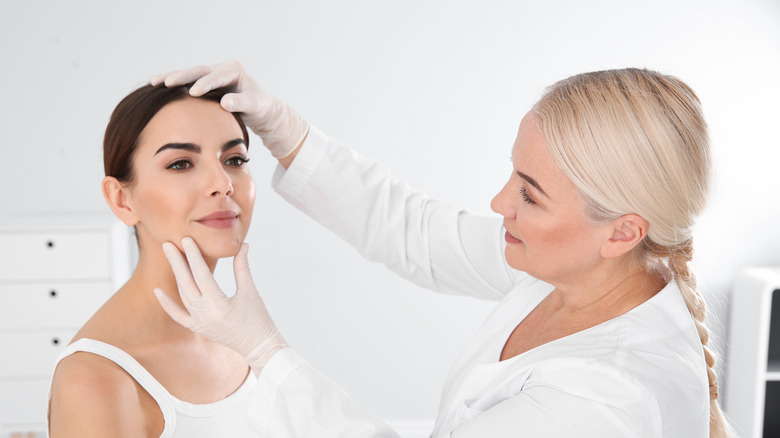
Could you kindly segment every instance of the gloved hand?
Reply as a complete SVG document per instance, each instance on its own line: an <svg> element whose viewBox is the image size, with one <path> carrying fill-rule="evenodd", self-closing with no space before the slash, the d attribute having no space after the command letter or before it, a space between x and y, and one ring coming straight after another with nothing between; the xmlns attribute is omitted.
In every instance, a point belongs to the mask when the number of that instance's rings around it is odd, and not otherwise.
<svg viewBox="0 0 780 438"><path fill-rule="evenodd" d="M247 259L248 245L244 242L234 258L234 270L237 290L233 297L228 297L222 292L205 262L195 242L187 236L181 241L188 261L170 241L163 244L163 249L173 269L181 298L187 310L183 309L162 290L157 287L154 292L162 307L176 322L212 340L227 346L243 356L257 374L276 352L288 345L275 326L252 280Z"/></svg>
<svg viewBox="0 0 780 438"><path fill-rule="evenodd" d="M190 90L190 95L197 97L217 88L228 88L231 92L221 98L221 106L227 111L240 113L245 124L261 138L274 157L281 158L289 156L303 141L309 130L309 124L288 106L261 88L247 73L238 61L229 61L213 66L200 66L155 76L150 79L150 84L155 86L162 83L169 87L187 84L194 82Z"/></svg>

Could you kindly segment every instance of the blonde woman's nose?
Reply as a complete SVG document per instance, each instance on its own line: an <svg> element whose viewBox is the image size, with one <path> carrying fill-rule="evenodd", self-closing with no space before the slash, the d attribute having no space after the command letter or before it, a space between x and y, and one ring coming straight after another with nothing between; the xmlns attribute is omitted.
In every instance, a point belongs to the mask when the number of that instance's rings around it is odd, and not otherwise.
<svg viewBox="0 0 780 438"><path fill-rule="evenodd" d="M511 201L510 200L507 192L509 189L510 181L508 181L496 195L492 198L490 205L492 210L497 213L505 217L511 217L512 215Z"/></svg>

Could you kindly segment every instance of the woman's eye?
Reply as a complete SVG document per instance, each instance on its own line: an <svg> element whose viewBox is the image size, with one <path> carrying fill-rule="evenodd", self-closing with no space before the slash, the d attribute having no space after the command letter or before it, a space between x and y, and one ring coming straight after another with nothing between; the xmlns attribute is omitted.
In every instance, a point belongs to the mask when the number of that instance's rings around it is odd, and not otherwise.
<svg viewBox="0 0 780 438"><path fill-rule="evenodd" d="M229 166L240 167L242 166L249 161L249 157L241 156L236 156L228 159L225 163L225 164Z"/></svg>
<svg viewBox="0 0 780 438"><path fill-rule="evenodd" d="M522 186L520 190L521 195L523 199L523 201L529 204L535 204L535 200L534 202L527 193L527 190L525 186Z"/></svg>
<svg viewBox="0 0 780 438"><path fill-rule="evenodd" d="M185 160L179 160L172 163L167 166L167 169L176 170L185 170L191 167L192 165L189 161Z"/></svg>

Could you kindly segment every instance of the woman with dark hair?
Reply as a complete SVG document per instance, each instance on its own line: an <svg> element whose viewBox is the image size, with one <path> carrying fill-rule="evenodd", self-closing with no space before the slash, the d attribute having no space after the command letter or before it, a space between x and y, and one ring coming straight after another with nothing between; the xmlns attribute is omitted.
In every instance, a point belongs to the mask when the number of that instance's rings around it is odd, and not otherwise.
<svg viewBox="0 0 780 438"><path fill-rule="evenodd" d="M139 248L138 263L130 279L85 324L59 358L51 389L49 428L52 437L176 437L253 436L246 415L249 398L257 380L242 356L222 345L181 327L162 311L152 291L162 285L179 302L174 275L160 246L165 241L180 242L185 235L194 240L201 249L207 267L212 273L219 258L235 256L234 263L239 264L246 260L247 246L242 244L250 225L255 197L255 184L246 165L249 139L241 118L222 109L219 102L224 93L217 90L197 98L190 96L188 85L169 88L144 85L119 102L105 132L103 194L111 210L128 226L134 226Z"/></svg>

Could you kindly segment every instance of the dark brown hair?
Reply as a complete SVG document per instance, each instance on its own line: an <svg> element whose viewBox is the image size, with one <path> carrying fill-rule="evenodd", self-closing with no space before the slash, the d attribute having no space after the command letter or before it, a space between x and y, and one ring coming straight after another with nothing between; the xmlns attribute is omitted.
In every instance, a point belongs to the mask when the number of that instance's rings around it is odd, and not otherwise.
<svg viewBox="0 0 780 438"><path fill-rule="evenodd" d="M146 85L139 88L132 92L119 103L113 112L105 132L103 148L104 170L106 176L112 176L122 183L133 183L133 176L132 157L138 145L140 135L146 126L158 111L168 104L189 97L189 85L168 88L163 85L156 86ZM210 92L199 98L210 100L218 103L227 91L218 89ZM241 129L247 148L249 144L248 132L245 125L239 114L233 114Z"/></svg>

